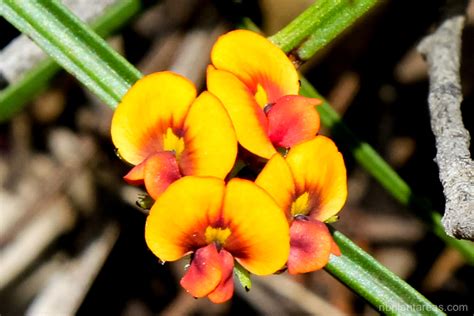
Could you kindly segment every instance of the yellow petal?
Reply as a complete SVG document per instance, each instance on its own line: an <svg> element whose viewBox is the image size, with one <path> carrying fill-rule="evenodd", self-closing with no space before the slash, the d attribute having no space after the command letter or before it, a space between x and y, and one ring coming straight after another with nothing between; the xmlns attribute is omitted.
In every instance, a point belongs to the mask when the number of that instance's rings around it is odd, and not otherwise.
<svg viewBox="0 0 474 316"><path fill-rule="evenodd" d="M176 132L180 132L189 107L196 96L196 91L193 83L181 76L170 72L159 72L144 77L136 82L123 98L115 111L112 121L111 132L112 140L121 157L130 163L136 165L146 159L149 155L163 150L163 135L169 127Z"/></svg>
<svg viewBox="0 0 474 316"><path fill-rule="evenodd" d="M275 272L283 267L289 254L289 228L288 223L283 213L272 198L262 189L252 182L235 178L228 183L225 194L223 210L223 221L225 226L230 228L231 234L226 241L224 248L230 252L239 263L252 273L259 275L267 275Z"/></svg>
<svg viewBox="0 0 474 316"><path fill-rule="evenodd" d="M256 102L253 96L245 85L229 72L217 70L213 67L209 66L207 72L207 84L208 90L220 100L226 109L233 123L239 143L247 150L261 157L268 159L276 152L267 135L268 125L267 120L263 111Z"/></svg>
<svg viewBox="0 0 474 316"><path fill-rule="evenodd" d="M272 196L282 210L286 212L286 216L290 216L289 211L292 202L295 195L295 190L294 181L288 165L283 157L277 153L269 160L254 182Z"/></svg>
<svg viewBox="0 0 474 316"><path fill-rule="evenodd" d="M203 92L195 101L191 107L185 120L183 133L185 149L179 160L180 169L184 175L212 176L224 179L233 166L237 155L237 142L235 132L230 118L225 109L217 98L208 92Z"/></svg>
<svg viewBox="0 0 474 316"><path fill-rule="evenodd" d="M145 238L148 246L157 257L164 261L173 261L177 260L187 253L195 250L206 245L205 234L205 230L211 223L215 223L220 216L225 186L224 181L216 178L183 177L170 185L164 193L157 199L152 208L146 222L145 233Z"/></svg>
<svg viewBox="0 0 474 316"><path fill-rule="evenodd" d="M338 213L345 203L347 196L347 181L345 165L342 157L333 141L326 137L322 136L317 136L316 138L307 142L295 146L289 151L286 160L294 177L297 195L303 194L305 192L309 192L309 199L312 203L310 213L307 215L312 218L323 222Z"/></svg>
<svg viewBox="0 0 474 316"><path fill-rule="evenodd" d="M253 94L257 94L259 84L266 93L266 100L270 103L285 95L297 95L299 91L299 84L297 71L284 52L264 37L254 32L246 30L236 30L221 36L214 45L211 54L211 60L213 65L218 69L228 71L237 76L250 89Z"/></svg>

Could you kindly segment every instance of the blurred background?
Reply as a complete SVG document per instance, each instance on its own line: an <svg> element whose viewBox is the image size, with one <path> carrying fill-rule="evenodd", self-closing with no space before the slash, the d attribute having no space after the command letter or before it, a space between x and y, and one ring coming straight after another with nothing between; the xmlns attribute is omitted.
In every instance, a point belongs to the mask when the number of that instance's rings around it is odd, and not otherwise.
<svg viewBox="0 0 474 316"><path fill-rule="evenodd" d="M112 111L86 90L71 76L61 70L42 92L21 111L0 125L0 315L87 315L96 314L119 315L211 315L215 314L282 315L377 315L372 308L324 271L292 277L285 274L255 279L252 290L248 294L237 285L235 297L228 303L215 305L204 299L195 300L178 286L186 261L161 265L147 248L143 237L146 214L135 205L140 190L126 185L121 178L129 168L115 156L109 133ZM372 145L408 183L416 193L430 200L436 210L443 211L444 199L434 158L435 150L427 106L428 83L425 63L415 48L420 39L434 28L440 18L443 1L382 0L379 5L302 67L302 71L318 90L341 115L355 134ZM435 237L414 213L399 204L354 161L341 140L335 138L345 156L349 179L349 198L335 226L378 260L438 305L466 305L471 316L474 311L474 271L459 254ZM171 70L182 73L203 89L210 50L217 37L230 29L244 16L250 17L268 35L274 34L314 1L304 0L232 0L226 1L165 0L142 2L143 8L107 41L144 73ZM470 2L468 23L464 29L461 70L464 99L462 107L464 122L472 135L474 131L474 1ZM11 55L23 56L26 45L11 49L12 41L20 34L0 17L0 63ZM7 73L14 67L34 67L39 62L18 58L12 65L5 65L0 75L2 89L14 83ZM94 4L113 0L95 0Z"/></svg>

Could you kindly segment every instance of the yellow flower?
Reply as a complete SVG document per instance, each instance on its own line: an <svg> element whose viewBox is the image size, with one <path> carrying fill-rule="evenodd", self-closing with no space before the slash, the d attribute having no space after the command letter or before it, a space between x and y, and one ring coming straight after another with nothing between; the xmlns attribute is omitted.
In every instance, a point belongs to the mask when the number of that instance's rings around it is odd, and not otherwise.
<svg viewBox="0 0 474 316"><path fill-rule="evenodd" d="M146 76L135 83L118 106L113 117L111 129L112 140L122 158L135 166L124 178L132 184L144 184L149 194L155 199L173 182L183 176L192 175L217 177L223 179L233 167L237 152L237 143L234 129L225 109L217 98L208 92L204 92L196 98L196 89L190 81L179 75L169 72L160 72Z"/></svg>
<svg viewBox="0 0 474 316"><path fill-rule="evenodd" d="M333 218L342 209L347 197L347 186L346 171L343 159L336 146L328 137L318 136L312 140L295 146L289 151L286 159L276 153L268 162L257 178L255 182L272 196L283 211L290 224L290 253L287 265L289 273L294 274L314 271L323 267L328 263L330 253L339 254L339 250L333 240L324 222Z"/></svg>
<svg viewBox="0 0 474 316"><path fill-rule="evenodd" d="M297 72L293 64L281 50L265 38L253 32L244 30L235 30L220 37L213 47L211 54L211 64L207 69L207 87L209 91L218 97L226 108L233 122L239 143L246 149L256 155L268 159L276 152L276 148L281 147L287 148L313 138L319 130L320 121L315 106L322 102L317 99L308 98L298 95L300 85Z"/></svg>
<svg viewBox="0 0 474 316"><path fill-rule="evenodd" d="M234 178L226 186L224 181L216 178L188 176L181 179L170 185L153 206L147 219L145 233L146 242L154 254L163 261L175 261L188 254L193 254L191 264L180 284L191 294L196 297L208 297L212 302L220 303L229 299L233 293L233 282L232 273L235 260L252 273L259 275L271 274L284 267L289 251L289 228L286 218L272 198L262 189L250 181Z"/></svg>

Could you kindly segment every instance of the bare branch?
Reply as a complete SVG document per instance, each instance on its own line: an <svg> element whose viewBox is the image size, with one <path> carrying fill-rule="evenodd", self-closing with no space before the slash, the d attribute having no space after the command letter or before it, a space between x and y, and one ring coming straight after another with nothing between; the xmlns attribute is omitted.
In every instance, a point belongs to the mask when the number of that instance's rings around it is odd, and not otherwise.
<svg viewBox="0 0 474 316"><path fill-rule="evenodd" d="M439 174L446 200L445 212L442 222L447 234L456 238L474 240L474 164L470 157L469 147L470 141L470 135L463 125L460 107L462 96L459 71L460 64L461 38L465 17L458 15L446 20L433 34L426 37L418 47L418 51L426 56L430 80L429 105L432 129L435 136L437 149L436 160L439 167Z"/></svg>

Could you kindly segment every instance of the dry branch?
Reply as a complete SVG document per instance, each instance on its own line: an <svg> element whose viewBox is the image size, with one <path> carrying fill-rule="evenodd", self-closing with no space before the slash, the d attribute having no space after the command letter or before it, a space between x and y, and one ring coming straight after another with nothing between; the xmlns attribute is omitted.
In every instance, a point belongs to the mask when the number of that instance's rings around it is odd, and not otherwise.
<svg viewBox="0 0 474 316"><path fill-rule="evenodd" d="M274 276L254 280L254 283L263 285L268 287L286 299L293 302L303 310L305 314L314 315L328 315L339 316L344 314L334 307L321 297L320 297L302 285L296 282L287 276L281 275L272 275Z"/></svg>
<svg viewBox="0 0 474 316"><path fill-rule="evenodd" d="M70 261L61 269L54 274L45 288L39 293L26 313L28 315L75 315L83 300L110 253L118 238L119 232L119 226L112 222L105 225L99 235L95 236L77 258Z"/></svg>
<svg viewBox="0 0 474 316"><path fill-rule="evenodd" d="M58 199L53 201L49 205L45 205L45 210L37 214L31 222L30 222L19 231L15 239L2 248L0 252L0 262L2 263L0 267L0 289L4 288L38 258L43 251L60 235L72 228L75 223L75 214L67 201L63 198L58 197Z"/></svg>
<svg viewBox="0 0 474 316"><path fill-rule="evenodd" d="M460 107L462 96L459 71L460 65L461 39L462 31L465 20L464 16L457 15L446 20L433 34L426 37L418 47L418 51L425 55L427 60L430 83L430 89L428 98L432 129L435 136L437 149L436 160L439 167L439 174L446 200L445 212L442 222L447 234L456 238L474 240L474 164L470 157L469 147L470 139L469 132L464 128Z"/></svg>

